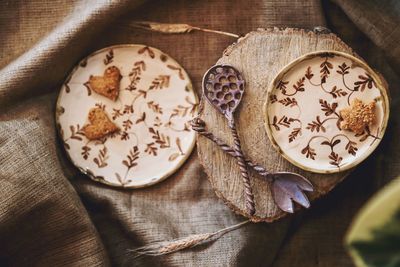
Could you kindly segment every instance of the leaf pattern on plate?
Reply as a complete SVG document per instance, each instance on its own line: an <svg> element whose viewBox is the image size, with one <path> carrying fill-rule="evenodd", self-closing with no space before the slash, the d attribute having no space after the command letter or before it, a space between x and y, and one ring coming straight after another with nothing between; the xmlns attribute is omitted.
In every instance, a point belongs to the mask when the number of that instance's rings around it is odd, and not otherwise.
<svg viewBox="0 0 400 267"><path fill-rule="evenodd" d="M269 112L268 119L269 130L277 143L282 142L288 142L284 147L296 148L294 153L310 161L315 161L320 159L332 168L341 168L343 164L347 163L359 154L361 145L371 146L375 141L380 139L381 127L376 124L372 134L369 126L360 134L355 134L341 129L341 123L343 119L340 114L341 110L347 107L353 99L370 90L379 90L372 76L364 69L359 70L355 76L354 71L361 67L353 63L347 58L330 53L323 53L316 57L307 59L296 67L296 71L288 70L278 77L272 89L268 93ZM318 90L317 99L313 98L313 90ZM280 142L274 137L280 134L288 138L279 138ZM310 109L317 110L313 116L309 115ZM307 116L303 115L304 109L308 109ZM323 147L329 147L329 150L324 150ZM314 60L312 64L306 60ZM278 111L269 113L271 109ZM307 92L309 97L303 95ZM320 139L319 144L315 139Z"/></svg>
<svg viewBox="0 0 400 267"><path fill-rule="evenodd" d="M87 74L87 78L99 72L91 72L93 64L104 69L111 64L120 68L122 77L119 98L114 102L106 100L91 90L87 83L77 82L73 72L63 84L63 97L71 96L83 88L85 92L68 104L61 101L57 107L56 117L63 123L56 123L65 148L72 157L74 162L79 162L78 167L95 180L124 187L129 187L136 184L136 170L142 173L144 169L155 170L149 162L166 161L172 166L178 166L180 161L186 158L186 153L191 150L190 142L196 137L191 130L188 122L197 114L198 103L191 84L187 78L185 70L174 61L158 50L145 46L136 46L133 50L132 59L128 65L120 66L121 57L118 47L109 49L97 54L91 55L85 59L85 66L81 65L73 71ZM101 108L120 129L120 131L109 135L99 140L88 140L81 129L87 123L85 114L93 107ZM75 108L76 102L85 107L82 113L82 117L70 114ZM125 153L115 153L114 148L120 141ZM147 180L153 184L157 177L149 176ZM167 102L164 98L165 94L164 90L170 90ZM176 97L175 103L170 102L174 100L170 96ZM88 106L86 103L93 103Z"/></svg>

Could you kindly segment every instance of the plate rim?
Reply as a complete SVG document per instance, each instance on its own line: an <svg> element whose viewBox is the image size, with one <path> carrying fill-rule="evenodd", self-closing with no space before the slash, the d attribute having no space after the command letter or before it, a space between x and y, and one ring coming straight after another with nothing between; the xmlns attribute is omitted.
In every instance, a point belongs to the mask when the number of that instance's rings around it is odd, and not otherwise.
<svg viewBox="0 0 400 267"><path fill-rule="evenodd" d="M263 115L264 127L267 133L267 135L272 145L278 153L292 164L304 170L315 173L328 174L342 172L353 168L362 162L375 151L375 150L380 143L384 135L387 127L390 109L390 103L388 87L386 82L380 74L367 65L365 61L351 54L335 50L319 50L304 54L291 61L280 69L268 85L267 90L266 99L263 105ZM325 53L333 54L344 57L358 64L367 70L376 83L377 87L381 93L383 101L383 105L384 114L382 123L382 127L379 132L382 137L374 142L368 150L352 162L343 166L343 167L327 170L319 169L303 165L292 158L283 151L275 140L272 133L272 129L270 125L270 120L268 116L268 107L270 103L270 97L277 79L283 76L294 66L301 62Z"/></svg>
<svg viewBox="0 0 400 267"><path fill-rule="evenodd" d="M82 63L87 62L88 59L98 54L102 53L111 49L127 48L140 47L148 47L156 51L160 52L166 56L180 67L182 68L182 74L187 77L189 90L193 93L195 99L195 103L199 106L199 98L195 90L194 91L192 80L184 67L172 57L168 54L157 48L148 45L142 44L116 44L99 49L82 58L73 68L70 72L68 76L63 81L58 92L57 99L55 105L54 115L56 129L58 138L61 143L63 141L60 130L61 125L59 119L60 114L58 112L60 104L61 93L66 82L70 80L73 75L78 69ZM115 188L132 189L136 189L145 188L161 182L168 178L182 167L182 166L188 159L192 153L196 144L196 134L191 142L186 154L183 156L181 161L172 169L159 178L145 184L139 185L120 185L112 183L108 181L102 176L95 176L91 170L80 167L70 156L66 149L64 144L61 144L65 153L64 153L72 164L82 173L87 176L92 180Z"/></svg>

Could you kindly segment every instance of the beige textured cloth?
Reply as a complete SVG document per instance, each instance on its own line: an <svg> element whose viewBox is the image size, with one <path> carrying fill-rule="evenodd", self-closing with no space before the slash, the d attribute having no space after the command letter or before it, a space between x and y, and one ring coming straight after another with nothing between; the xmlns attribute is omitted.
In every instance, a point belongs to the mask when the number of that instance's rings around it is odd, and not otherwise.
<svg viewBox="0 0 400 267"><path fill-rule="evenodd" d="M40 0L14 1L2 1L0 12L0 252L0 266L95 266L99 265L134 266L353 266L342 246L342 238L351 218L369 196L386 182L399 174L400 169L399 144L394 141L399 132L399 108L398 45L400 38L398 29L392 29L390 25L398 25L399 5L394 1L336 1L359 28L357 29L338 6L327 1L274 0L224 1L150 1L144 4L137 0L117 1ZM272 224L251 224L231 233L213 243L163 257L134 259L129 249L156 241L172 239L190 234L213 231L242 221L215 196L199 163L195 152L177 173L158 185L140 190L119 190L95 183L77 171L68 161L56 137L53 114L58 88L74 65L84 56L108 45L126 43L141 43L157 47L174 57L185 67L198 90L203 72L218 59L225 47L235 40L229 37L199 32L183 35L167 35L136 30L129 26L135 19L175 23L179 22L241 34L257 28L270 26L311 28L318 25L328 26L347 42L373 66L385 75L392 90L393 106L390 126L383 142L375 153L344 182L327 197L315 203L310 210ZM390 13L386 12L385 4L392 6ZM392 58L389 65L386 56Z"/></svg>

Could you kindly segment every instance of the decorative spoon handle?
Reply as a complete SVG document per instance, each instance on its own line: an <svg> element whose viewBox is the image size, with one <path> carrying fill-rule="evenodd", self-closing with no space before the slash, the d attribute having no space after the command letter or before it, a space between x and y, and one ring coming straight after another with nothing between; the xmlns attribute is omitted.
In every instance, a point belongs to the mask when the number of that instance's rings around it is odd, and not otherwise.
<svg viewBox="0 0 400 267"><path fill-rule="evenodd" d="M244 158L246 164L255 170L261 176L269 182L272 194L275 202L280 209L286 212L292 213L294 212L293 201L306 208L310 207L310 203L307 197L303 192L304 191L312 192L314 189L310 181L298 174L287 172L282 172L270 173L265 168L258 164L251 161L251 160ZM215 136L210 132L206 130L206 125L204 121L199 118L194 118L191 123L192 129L215 143L226 153L237 159L237 154L234 149Z"/></svg>
<svg viewBox="0 0 400 267"><path fill-rule="evenodd" d="M247 168L246 162L241 148L240 141L236 128L235 122L234 121L233 116L229 118L229 120L228 124L231 130L234 141L234 146L233 146L238 164L243 178L243 182L245 189L246 206L249 213L252 217L255 213L255 209L254 196L252 190L248 173Z"/></svg>
<svg viewBox="0 0 400 267"><path fill-rule="evenodd" d="M217 137L212 133L206 130L205 126L205 122L199 118L194 118L191 122L192 129L201 135L209 139L215 143L225 152L230 155L234 157L236 157L236 153L234 149ZM269 176L270 174L265 168L258 164L253 162L250 160L245 158L245 161L247 165L255 170L260 175L267 179L270 183L273 179Z"/></svg>

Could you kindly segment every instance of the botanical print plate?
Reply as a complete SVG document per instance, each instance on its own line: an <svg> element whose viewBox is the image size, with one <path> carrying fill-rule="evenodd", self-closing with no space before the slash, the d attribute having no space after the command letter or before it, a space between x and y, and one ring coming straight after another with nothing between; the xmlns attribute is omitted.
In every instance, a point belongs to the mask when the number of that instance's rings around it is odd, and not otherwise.
<svg viewBox="0 0 400 267"><path fill-rule="evenodd" d="M362 61L350 55L334 51L321 51L308 54L297 59L285 67L275 78L268 89L267 98L264 108L265 114L265 124L268 135L273 145L287 160L303 169L319 173L330 173L342 171L355 166L367 157L376 147L382 138L386 128L389 112L389 102L386 90L379 76ZM357 132L344 128L344 115L346 111L358 112L354 104L360 101L366 105L370 103L375 106L370 112L374 118L374 122ZM364 106L363 115L367 112Z"/></svg>
<svg viewBox="0 0 400 267"><path fill-rule="evenodd" d="M109 185L133 188L148 186L165 179L179 168L189 156L195 144L195 133L189 128L189 121L195 116L198 103L197 97L192 88L191 82L185 70L172 58L158 49L141 45L120 45L103 49L92 54L80 62L67 79L61 89L57 103L56 114L57 125L67 153L74 164L82 171L95 180ZM89 140L83 129L89 124L88 117L89 110L95 108L101 109L108 118L120 130L97 140ZM115 101L100 94L93 90L89 81L92 77L100 79L102 75L107 80L105 70L115 66L120 72L119 96Z"/></svg>

